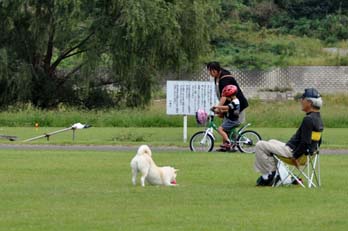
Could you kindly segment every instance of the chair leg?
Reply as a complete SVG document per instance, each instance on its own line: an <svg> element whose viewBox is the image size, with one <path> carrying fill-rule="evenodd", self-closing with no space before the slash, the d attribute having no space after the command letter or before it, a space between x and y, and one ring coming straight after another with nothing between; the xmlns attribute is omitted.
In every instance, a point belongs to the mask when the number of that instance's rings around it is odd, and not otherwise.
<svg viewBox="0 0 348 231"><path fill-rule="evenodd" d="M318 186L320 186L320 168L319 155L315 155L315 157L311 158L311 160L310 164L312 172L311 175L311 182L313 182L313 178L314 178L316 183L317 183ZM314 184L312 185L316 187Z"/></svg>
<svg viewBox="0 0 348 231"><path fill-rule="evenodd" d="M280 179L280 181L276 182L274 182L273 187L277 187L281 185L287 185L286 180L290 176L300 185L304 188L307 186L309 188L315 187L319 187L321 185L320 172L320 161L319 156L320 155L316 154L313 156L306 156L306 164L301 166L298 168L294 166L290 165L289 165L285 162L282 161L278 156L274 155L274 157L277 162L277 175L279 175ZM288 175L284 178L284 174L280 175L280 166L286 170ZM300 180L301 175L307 180L306 184ZM294 170L296 169L297 171Z"/></svg>
<svg viewBox="0 0 348 231"><path fill-rule="evenodd" d="M321 186L321 182L320 169L320 158L319 154L317 154L317 158L318 164L317 168L318 170L318 182L319 188Z"/></svg>
<svg viewBox="0 0 348 231"><path fill-rule="evenodd" d="M318 181L318 176L316 175L317 157L318 156L314 157L314 160L312 160L313 158L308 156L306 162L308 163L306 164L307 170L307 174L302 170L299 169L299 170L304 177L305 177L307 181L307 185L310 189L313 185L313 187L319 187L313 182L315 181L319 186ZM314 177L314 180L313 179Z"/></svg>
<svg viewBox="0 0 348 231"><path fill-rule="evenodd" d="M286 165L276 156L273 157L278 161L277 166L277 174L280 175L278 164L285 168L288 174L283 180L282 178L280 182L276 184L276 181L273 185L273 187L277 187L281 185L284 185L286 179L290 176L294 178L298 184L305 188L305 186L299 178L293 172L295 168L290 169L288 165ZM302 175L306 175L305 174L300 170L302 173Z"/></svg>

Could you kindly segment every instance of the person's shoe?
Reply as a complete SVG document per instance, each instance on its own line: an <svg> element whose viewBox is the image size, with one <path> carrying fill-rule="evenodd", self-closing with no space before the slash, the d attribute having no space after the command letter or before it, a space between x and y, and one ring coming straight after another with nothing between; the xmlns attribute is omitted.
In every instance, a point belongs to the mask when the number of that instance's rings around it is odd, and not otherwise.
<svg viewBox="0 0 348 231"><path fill-rule="evenodd" d="M225 149L225 151L230 151L231 147L232 146L230 142L225 142L221 145L219 146L223 149Z"/></svg>
<svg viewBox="0 0 348 231"><path fill-rule="evenodd" d="M239 151L236 145L234 144L232 145L231 146L229 152L238 152Z"/></svg>
<svg viewBox="0 0 348 231"><path fill-rule="evenodd" d="M265 180L262 176L259 177L256 182L256 186L272 186L274 182L275 174L277 172L271 172L273 173L268 175L268 179Z"/></svg>
<svg viewBox="0 0 348 231"><path fill-rule="evenodd" d="M281 183L281 179L279 174L276 174L273 184L273 185L277 186Z"/></svg>
<svg viewBox="0 0 348 231"><path fill-rule="evenodd" d="M227 146L230 147L231 145L231 143L227 141L224 142L224 143L219 146L222 147L222 148Z"/></svg>
<svg viewBox="0 0 348 231"><path fill-rule="evenodd" d="M261 176L257 179L256 184L256 186L269 186L270 183L268 179L266 180Z"/></svg>
<svg viewBox="0 0 348 231"><path fill-rule="evenodd" d="M215 152L224 152L228 151L224 148L220 148L215 150L217 151Z"/></svg>
<svg viewBox="0 0 348 231"><path fill-rule="evenodd" d="M299 182L295 180L297 179L293 178L292 179L292 184L295 185L299 185ZM303 182L303 181L300 177L299 180L302 184Z"/></svg>

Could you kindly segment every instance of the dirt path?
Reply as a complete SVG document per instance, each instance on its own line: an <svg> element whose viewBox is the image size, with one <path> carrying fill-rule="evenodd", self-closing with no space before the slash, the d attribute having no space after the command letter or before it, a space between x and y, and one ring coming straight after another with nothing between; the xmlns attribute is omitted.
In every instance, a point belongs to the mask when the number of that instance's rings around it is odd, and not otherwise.
<svg viewBox="0 0 348 231"><path fill-rule="evenodd" d="M0 150L12 150L10 149L18 150L76 150L107 151L136 151L138 147L136 146L132 146L110 145L38 145L32 144L34 145L20 144L0 144ZM154 151L167 151L165 152L185 151L189 152L189 148L184 147L162 146L156 146L150 148ZM322 149L320 154L348 154L348 149Z"/></svg>
<svg viewBox="0 0 348 231"><path fill-rule="evenodd" d="M139 146L134 146L112 145L40 145L34 144L30 145L26 144L0 144L0 150L8 149L21 150L77 150L106 151L136 151L138 147ZM161 146L157 146L155 147L151 147L152 150L161 151L182 151L189 150L189 148L179 147Z"/></svg>

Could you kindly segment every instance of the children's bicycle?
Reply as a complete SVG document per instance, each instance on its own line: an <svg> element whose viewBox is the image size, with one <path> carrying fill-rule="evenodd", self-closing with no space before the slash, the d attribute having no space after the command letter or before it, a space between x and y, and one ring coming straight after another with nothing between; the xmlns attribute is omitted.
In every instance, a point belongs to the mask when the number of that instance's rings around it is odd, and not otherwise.
<svg viewBox="0 0 348 231"><path fill-rule="evenodd" d="M191 136L190 143L190 147L191 151L211 152L213 150L215 141L214 130L217 131L218 127L214 121L215 114L211 111L208 117L208 125L205 131L200 131ZM251 130L244 130L252 124L248 123L243 126L239 129L233 128L229 134L229 137L233 146L236 146L241 152L246 153L255 153L255 146L257 142L261 140L261 136L255 131Z"/></svg>

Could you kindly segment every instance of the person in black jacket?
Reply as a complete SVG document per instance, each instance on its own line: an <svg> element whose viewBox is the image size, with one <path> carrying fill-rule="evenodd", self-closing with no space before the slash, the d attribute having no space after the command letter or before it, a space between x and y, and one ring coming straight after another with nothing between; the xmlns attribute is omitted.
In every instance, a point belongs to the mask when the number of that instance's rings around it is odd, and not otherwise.
<svg viewBox="0 0 348 231"><path fill-rule="evenodd" d="M238 90L237 95L236 95L240 102L240 107L239 122L242 123L245 121L245 115L244 108L245 110L248 106L248 102L237 82L230 72L222 68L218 62L209 62L207 65L207 69L210 75L215 78L214 79L216 88L216 94L218 98L220 107L221 106L225 104L224 103L226 99L226 97L222 97L222 91L226 85L234 85L236 86Z"/></svg>
<svg viewBox="0 0 348 231"><path fill-rule="evenodd" d="M286 143L274 139L267 141L260 141L256 144L255 151L255 162L254 167L256 171L262 174L257 180L256 185L259 186L272 186L276 170L276 162L273 157L273 153L287 158L291 158L295 166L299 166L298 158L307 153L311 153L316 150L320 141L316 141L312 140L312 135L323 131L324 127L320 114L320 109L322 105L322 100L318 91L313 88L307 88L304 92L301 98L301 103L302 109L306 114L302 121L302 122L296 133L292 136L290 140Z"/></svg>

